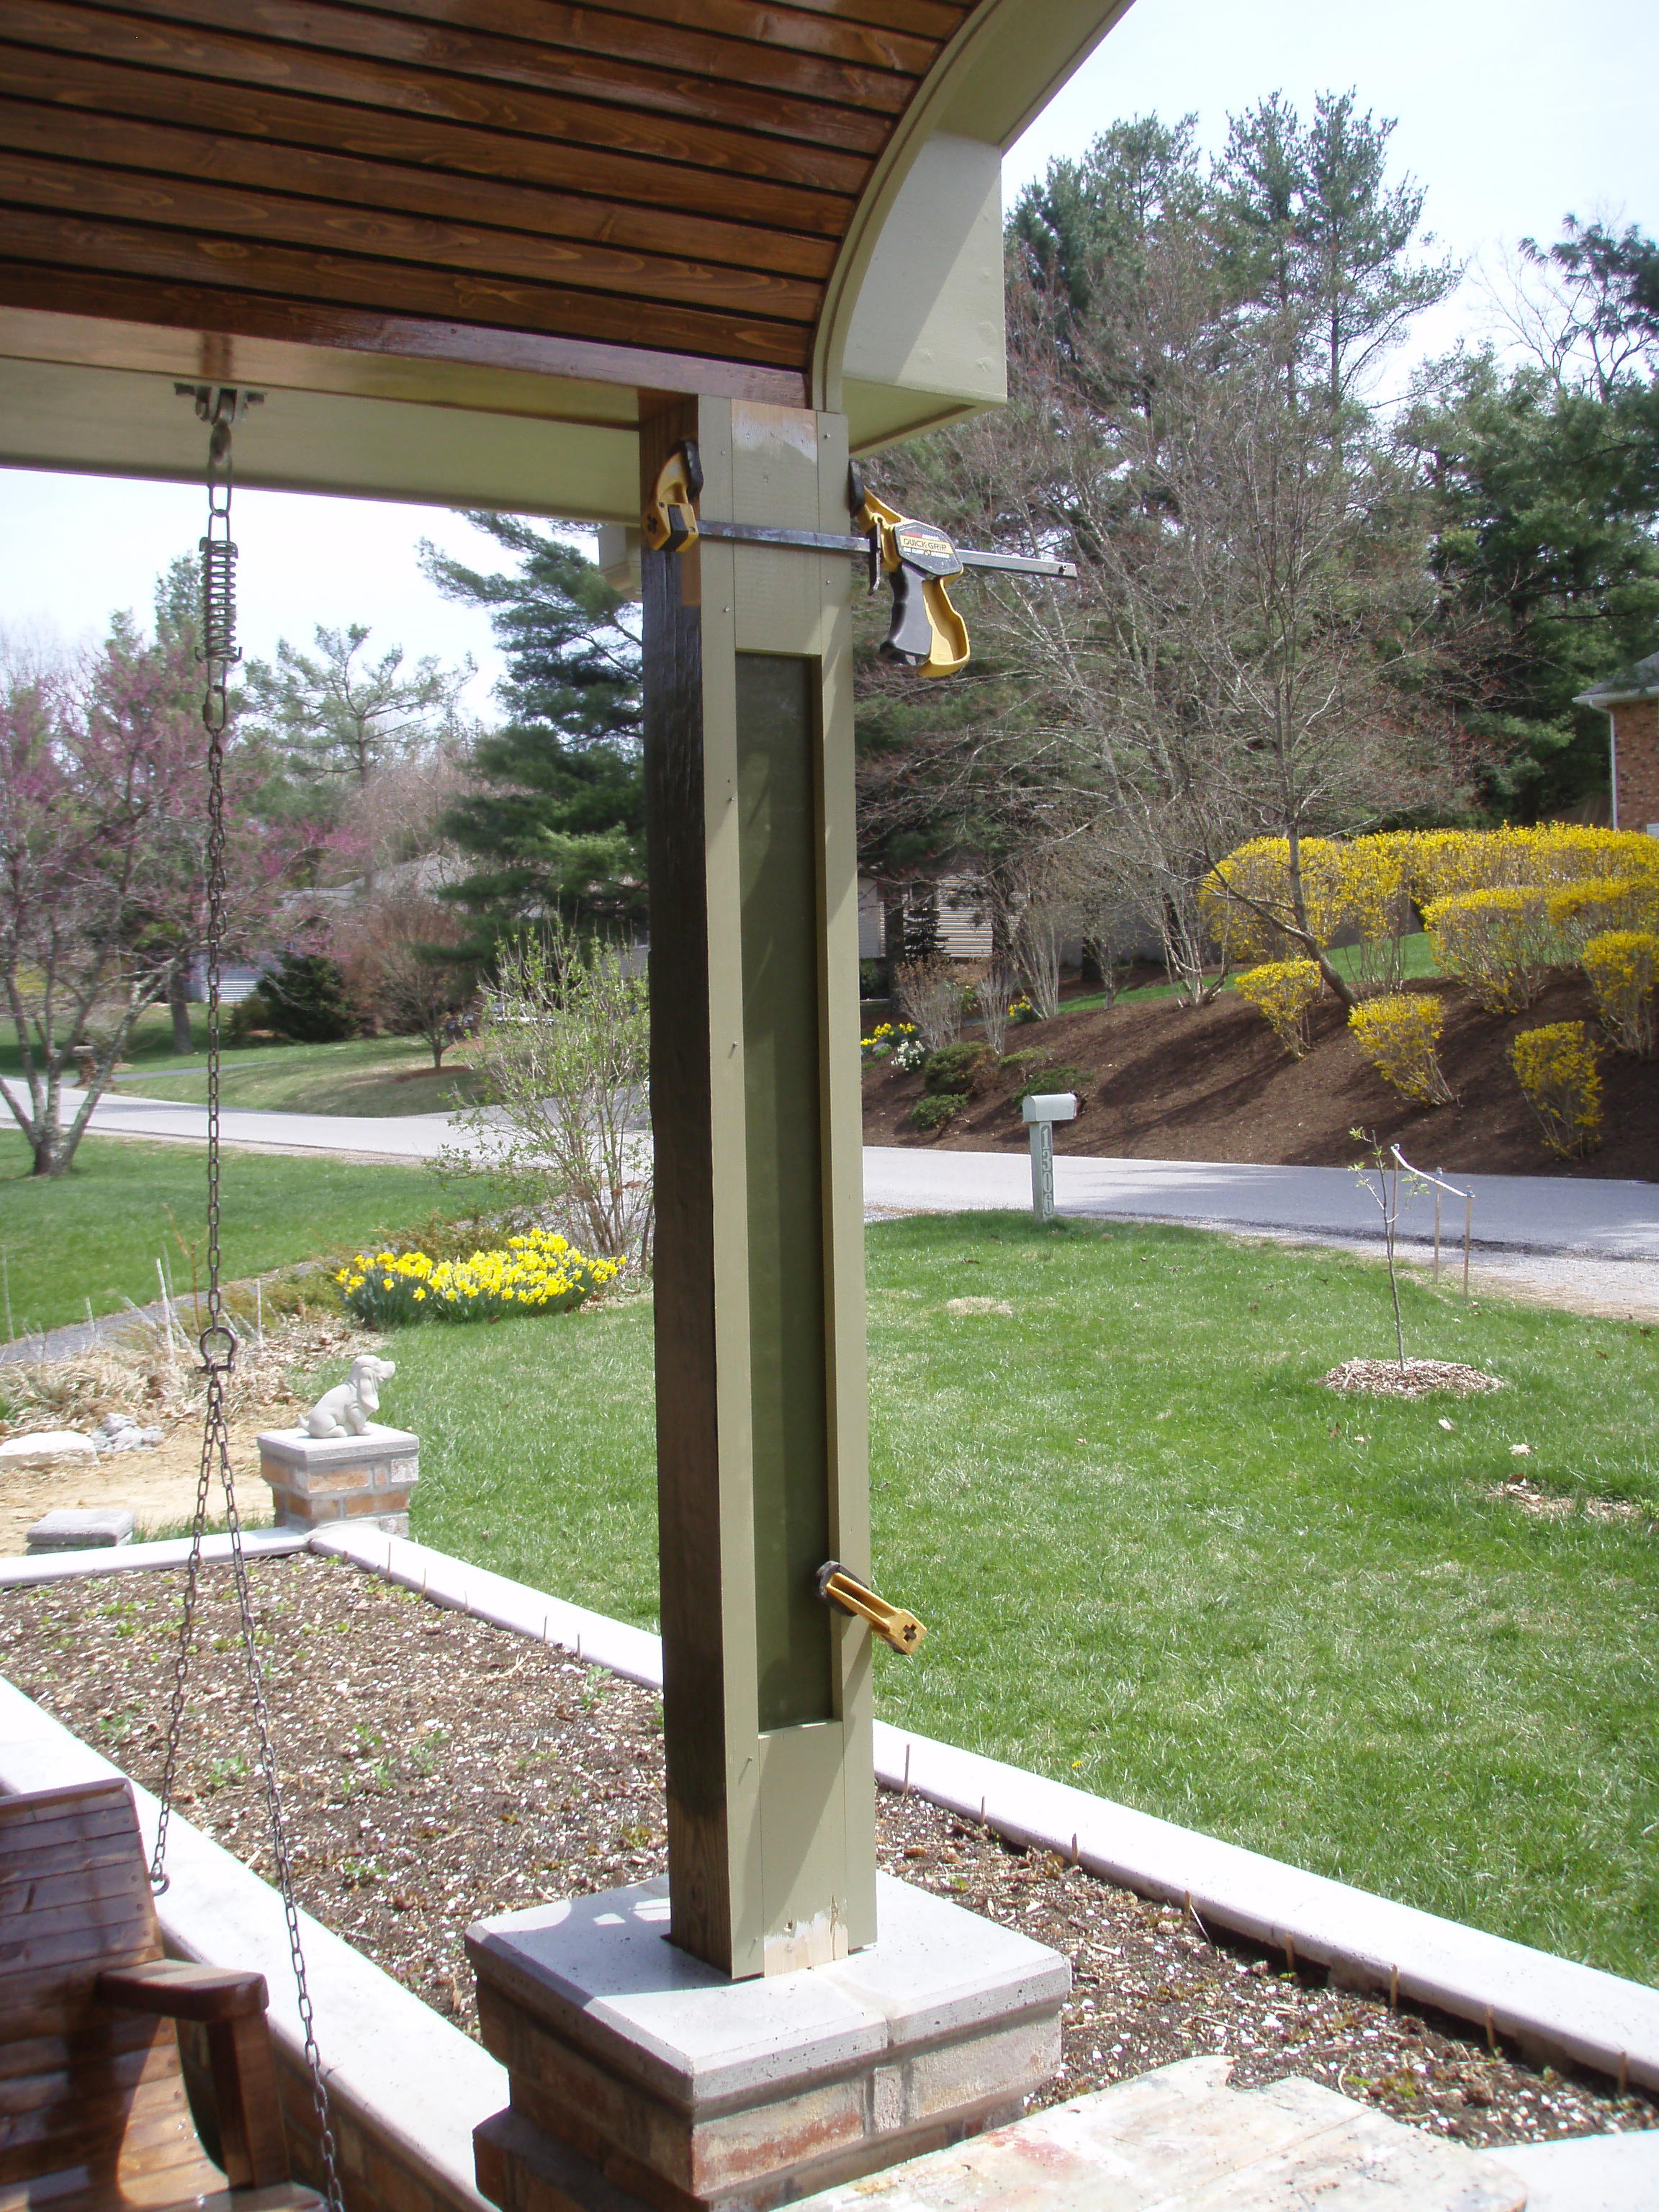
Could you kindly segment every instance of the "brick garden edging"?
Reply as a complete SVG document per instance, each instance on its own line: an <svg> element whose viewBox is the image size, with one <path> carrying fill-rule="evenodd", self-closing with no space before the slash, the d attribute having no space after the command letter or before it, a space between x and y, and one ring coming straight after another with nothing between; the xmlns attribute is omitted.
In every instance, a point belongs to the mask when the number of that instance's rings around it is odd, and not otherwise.
<svg viewBox="0 0 1659 2212"><path fill-rule="evenodd" d="M1659 1990L1373 1894L1012 1766L877 1721L873 1735L877 1778L890 1787L911 1790L1015 1841L1053 1850L1129 1889L1188 1907L1201 1920L1284 1950L1291 1961L1323 1966L1337 1982L1432 2006L1516 2043L1531 2061L1585 2064L1626 2083L1659 2090ZM647 1686L661 1687L659 1638L415 1543L348 1530L315 1537L313 1549L349 1559L359 1566L500 1627L554 1644Z"/></svg>

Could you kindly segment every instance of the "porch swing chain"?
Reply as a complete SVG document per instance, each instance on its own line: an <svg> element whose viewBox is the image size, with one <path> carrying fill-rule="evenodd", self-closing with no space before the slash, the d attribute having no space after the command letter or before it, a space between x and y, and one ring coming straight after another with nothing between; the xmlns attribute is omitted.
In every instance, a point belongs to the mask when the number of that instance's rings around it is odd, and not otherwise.
<svg viewBox="0 0 1659 2212"><path fill-rule="evenodd" d="M254 395L221 386L185 387L210 429L208 467L209 530L201 541L203 635L198 655L206 669L202 717L208 740L208 828L204 943L207 989L207 1323L199 1338L206 1394L203 1445L173 1680L150 1885L159 1895L167 1888L165 1859L197 1619L202 1546L215 1471L223 1492L243 1652L258 1742L276 1882L283 1912L318 2131L325 2199L332 2212L343 2212L337 2149L314 2025L293 1878L292 1852L283 1814L231 1460L226 1392L239 1340L224 1310L221 1282L220 1199L221 956L226 898L223 766L231 671L241 656L235 645L234 566L238 551L230 536L233 424Z"/></svg>

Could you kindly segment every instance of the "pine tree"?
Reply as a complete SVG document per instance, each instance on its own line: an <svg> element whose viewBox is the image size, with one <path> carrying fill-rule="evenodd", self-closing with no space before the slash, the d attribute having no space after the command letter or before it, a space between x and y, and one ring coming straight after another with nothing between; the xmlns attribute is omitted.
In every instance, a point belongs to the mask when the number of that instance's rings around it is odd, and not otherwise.
<svg viewBox="0 0 1659 2212"><path fill-rule="evenodd" d="M1413 318L1450 294L1462 273L1449 260L1413 261L1409 249L1434 242L1421 228L1425 191L1410 177L1391 185L1387 174L1389 145L1396 125L1358 110L1352 90L1318 94L1312 121L1305 125L1283 94L1275 94L1230 122L1229 142L1214 174L1218 213L1230 248L1239 297L1279 318L1287 369L1316 388L1334 411L1349 404L1381 356L1401 337Z"/></svg>
<svg viewBox="0 0 1659 2212"><path fill-rule="evenodd" d="M620 932L638 927L646 911L638 635L629 602L608 585L593 562L550 528L522 518L473 513L468 519L518 559L517 569L485 574L425 544L422 566L447 596L488 609L508 669L497 693L511 718L504 727L475 741L471 763L482 787L449 811L441 827L477 866L447 893L474 919L481 952L541 917L558 914L580 928Z"/></svg>
<svg viewBox="0 0 1659 2212"><path fill-rule="evenodd" d="M1574 704L1577 693L1651 650L1659 623L1659 319L1644 301L1659 268L1659 247L1632 229L1620 238L1568 218L1563 240L1547 252L1528 242L1534 268L1564 279L1531 329L1533 359L1505 366L1490 352L1456 356L1424 373L1424 395L1401 431L1431 493L1436 514L1433 562L1448 626L1463 633L1459 680L1451 702L1462 725L1484 749L1483 799L1494 813L1525 820L1573 809L1607 788L1606 718Z"/></svg>

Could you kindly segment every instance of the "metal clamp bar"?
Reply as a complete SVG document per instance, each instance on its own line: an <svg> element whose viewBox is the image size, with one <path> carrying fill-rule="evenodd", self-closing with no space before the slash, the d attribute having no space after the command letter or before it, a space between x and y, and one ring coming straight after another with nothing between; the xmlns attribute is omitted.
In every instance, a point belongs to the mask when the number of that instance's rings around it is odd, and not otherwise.
<svg viewBox="0 0 1659 2212"><path fill-rule="evenodd" d="M1003 554L957 548L957 556L963 568L1075 580L1079 574L1078 564L1048 558Z"/></svg>
<svg viewBox="0 0 1659 2212"><path fill-rule="evenodd" d="M791 530L787 528L709 520L698 516L696 527L698 536L713 540L756 544L861 556L868 553L868 540L863 536Z"/></svg>

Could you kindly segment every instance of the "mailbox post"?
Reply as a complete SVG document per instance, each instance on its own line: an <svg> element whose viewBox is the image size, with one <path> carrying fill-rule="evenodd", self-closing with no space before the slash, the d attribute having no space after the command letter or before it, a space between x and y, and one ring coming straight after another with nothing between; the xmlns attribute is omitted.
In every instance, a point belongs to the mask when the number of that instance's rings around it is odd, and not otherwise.
<svg viewBox="0 0 1659 2212"><path fill-rule="evenodd" d="M1054 1158L1053 1130L1054 1123L1075 1119L1079 1105L1074 1092L1028 1095L1024 1103L1024 1119L1030 1130L1034 1219L1040 1225L1054 1218Z"/></svg>

